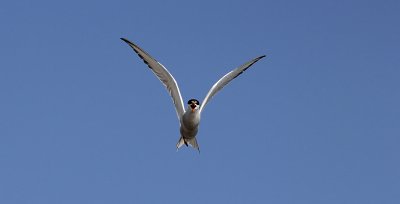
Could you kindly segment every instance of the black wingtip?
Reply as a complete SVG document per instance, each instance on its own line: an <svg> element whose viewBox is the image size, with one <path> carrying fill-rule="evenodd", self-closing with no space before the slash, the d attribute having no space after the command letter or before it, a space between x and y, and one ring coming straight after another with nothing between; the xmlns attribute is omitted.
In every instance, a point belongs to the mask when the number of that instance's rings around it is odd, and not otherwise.
<svg viewBox="0 0 400 204"><path fill-rule="evenodd" d="M127 39L125 38L119 38L122 40L132 47L133 46L134 46L136 45Z"/></svg>
<svg viewBox="0 0 400 204"><path fill-rule="evenodd" d="M253 61L254 63L265 57L266 57L266 55L262 55L262 56L257 57L253 59Z"/></svg>
<svg viewBox="0 0 400 204"><path fill-rule="evenodd" d="M121 37L120 39L129 44L132 43L130 41L126 39Z"/></svg>

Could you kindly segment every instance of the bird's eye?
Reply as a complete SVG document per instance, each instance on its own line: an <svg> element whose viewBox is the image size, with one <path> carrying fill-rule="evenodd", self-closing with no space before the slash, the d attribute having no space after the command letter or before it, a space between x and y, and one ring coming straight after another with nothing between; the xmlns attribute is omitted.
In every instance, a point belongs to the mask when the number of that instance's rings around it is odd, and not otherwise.
<svg viewBox="0 0 400 204"><path fill-rule="evenodd" d="M195 99L190 99L190 100L186 103L190 105L190 104L194 103L198 105L199 105L199 101Z"/></svg>

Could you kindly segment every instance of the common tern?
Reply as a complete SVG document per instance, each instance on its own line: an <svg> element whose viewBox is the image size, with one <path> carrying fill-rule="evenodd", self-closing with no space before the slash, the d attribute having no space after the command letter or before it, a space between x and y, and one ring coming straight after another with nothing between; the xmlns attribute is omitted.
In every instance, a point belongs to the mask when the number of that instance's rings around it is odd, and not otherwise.
<svg viewBox="0 0 400 204"><path fill-rule="evenodd" d="M177 150L184 145L188 146L188 144L200 152L199 146L196 137L198 130L202 111L206 105L217 92L219 91L232 80L241 74L259 60L265 57L265 55L260 56L251 60L237 68L229 72L216 82L209 91L203 101L202 106L197 99L190 99L187 103L188 105L186 110L185 110L182 97L177 83L173 76L170 73L161 63L156 60L145 51L135 44L124 38L120 38L131 47L158 78L161 81L168 91L174 103L178 119L180 123L180 137L176 146Z"/></svg>

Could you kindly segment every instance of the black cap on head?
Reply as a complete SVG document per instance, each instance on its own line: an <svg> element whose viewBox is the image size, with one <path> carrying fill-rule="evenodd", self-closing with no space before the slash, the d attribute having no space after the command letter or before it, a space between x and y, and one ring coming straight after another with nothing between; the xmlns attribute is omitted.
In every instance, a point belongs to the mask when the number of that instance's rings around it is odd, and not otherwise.
<svg viewBox="0 0 400 204"><path fill-rule="evenodd" d="M200 105L199 101L196 99L191 99L187 102L189 105L193 103L191 102L193 102L198 105Z"/></svg>

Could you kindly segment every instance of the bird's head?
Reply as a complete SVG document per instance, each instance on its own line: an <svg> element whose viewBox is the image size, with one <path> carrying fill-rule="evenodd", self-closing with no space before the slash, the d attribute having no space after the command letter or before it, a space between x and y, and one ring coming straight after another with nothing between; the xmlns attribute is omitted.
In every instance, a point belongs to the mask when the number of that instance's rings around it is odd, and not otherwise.
<svg viewBox="0 0 400 204"><path fill-rule="evenodd" d="M195 112L195 110L199 109L200 105L199 101L196 99L190 99L188 102L188 106L190 107L192 112Z"/></svg>

